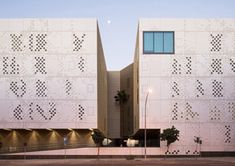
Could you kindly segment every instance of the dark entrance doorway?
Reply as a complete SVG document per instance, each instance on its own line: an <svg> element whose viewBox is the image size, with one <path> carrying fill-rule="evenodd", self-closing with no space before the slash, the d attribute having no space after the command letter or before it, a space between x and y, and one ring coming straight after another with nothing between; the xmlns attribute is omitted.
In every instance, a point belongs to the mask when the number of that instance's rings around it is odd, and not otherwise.
<svg viewBox="0 0 235 166"><path fill-rule="evenodd" d="M160 147L160 129L147 129L146 134L147 132L147 147ZM144 129L141 129L139 130L134 134L133 139L138 140L139 140L139 145L140 147L144 147Z"/></svg>

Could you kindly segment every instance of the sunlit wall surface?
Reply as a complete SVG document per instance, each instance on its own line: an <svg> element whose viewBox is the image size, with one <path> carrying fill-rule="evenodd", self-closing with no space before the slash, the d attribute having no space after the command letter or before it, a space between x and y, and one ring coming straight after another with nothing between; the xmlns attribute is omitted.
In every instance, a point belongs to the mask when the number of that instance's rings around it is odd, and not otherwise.
<svg viewBox="0 0 235 166"><path fill-rule="evenodd" d="M0 128L97 128L97 23L95 19L2 19L0 21L0 115Z"/></svg>
<svg viewBox="0 0 235 166"><path fill-rule="evenodd" d="M139 92L139 128L145 128L144 119L145 101L148 89L152 89L152 93L149 96L146 111L147 121L147 128L158 128L162 130L174 125L180 132L179 141L173 144L168 154L198 154L199 149L196 150L196 145L194 141L195 136L202 138L202 151L235 151L235 20L229 19L185 19L142 19L139 23L138 37L139 37L136 55L139 60L137 72L139 89L135 89ZM145 53L143 47L150 48L155 46L146 46L143 38L145 32L174 32L174 52L161 54ZM161 142L162 153L166 152L166 146L165 142ZM149 39L144 39L150 43Z"/></svg>

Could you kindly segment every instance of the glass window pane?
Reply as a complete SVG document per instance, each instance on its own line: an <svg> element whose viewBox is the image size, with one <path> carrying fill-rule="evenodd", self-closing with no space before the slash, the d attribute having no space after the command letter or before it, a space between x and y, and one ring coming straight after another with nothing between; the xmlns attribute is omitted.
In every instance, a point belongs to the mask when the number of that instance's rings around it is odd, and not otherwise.
<svg viewBox="0 0 235 166"><path fill-rule="evenodd" d="M154 53L162 53L163 51L163 32L155 32L154 35Z"/></svg>
<svg viewBox="0 0 235 166"><path fill-rule="evenodd" d="M174 51L173 46L174 48L174 39L173 32L164 32L164 53L173 53Z"/></svg>
<svg viewBox="0 0 235 166"><path fill-rule="evenodd" d="M149 51L149 53L153 52L153 32L144 32L144 53L148 53Z"/></svg>

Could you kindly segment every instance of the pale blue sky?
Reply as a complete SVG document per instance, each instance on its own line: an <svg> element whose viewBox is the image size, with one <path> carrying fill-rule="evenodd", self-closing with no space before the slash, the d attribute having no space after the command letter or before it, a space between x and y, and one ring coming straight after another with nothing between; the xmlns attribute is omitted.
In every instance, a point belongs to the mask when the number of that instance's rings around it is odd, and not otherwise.
<svg viewBox="0 0 235 166"><path fill-rule="evenodd" d="M141 18L235 18L235 0L0 0L0 17L3 18L91 18L96 18L98 19L106 61L107 67L110 70L119 70L131 63L133 60L138 19ZM112 20L110 24L107 23L108 20Z"/></svg>

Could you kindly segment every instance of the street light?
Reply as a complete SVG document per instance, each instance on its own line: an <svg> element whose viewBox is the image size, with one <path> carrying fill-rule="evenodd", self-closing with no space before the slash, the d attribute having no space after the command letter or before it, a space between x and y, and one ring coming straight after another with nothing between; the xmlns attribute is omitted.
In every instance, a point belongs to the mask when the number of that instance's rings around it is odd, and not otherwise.
<svg viewBox="0 0 235 166"><path fill-rule="evenodd" d="M144 115L145 120L144 127L145 127L144 134L144 147L145 151L144 149L145 153L144 152L145 155L145 160L146 158L146 153L147 141L147 137L146 122L146 114L147 104L149 93L152 93L152 90L150 89L148 89L145 100L145 117Z"/></svg>

